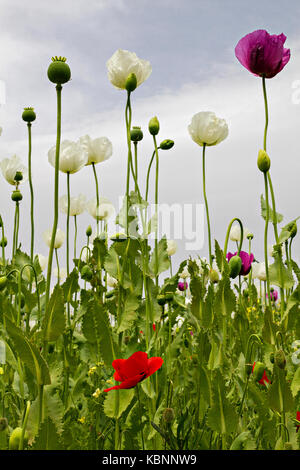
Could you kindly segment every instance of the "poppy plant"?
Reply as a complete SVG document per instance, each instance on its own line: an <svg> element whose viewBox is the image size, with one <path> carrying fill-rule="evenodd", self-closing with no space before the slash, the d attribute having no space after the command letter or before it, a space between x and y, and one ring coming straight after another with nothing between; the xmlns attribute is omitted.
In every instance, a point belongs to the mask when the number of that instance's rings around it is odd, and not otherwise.
<svg viewBox="0 0 300 470"><path fill-rule="evenodd" d="M265 386L267 384L265 383L270 383L270 381L267 376L265 371L264 369L263 374L260 380L258 380L258 384L259 382L260 384ZM253 365L252 369L252 373L253 373L256 362L254 362Z"/></svg>
<svg viewBox="0 0 300 470"><path fill-rule="evenodd" d="M241 259L242 262L242 266L239 274L245 276L249 273L251 269L251 265L254 260L254 255L252 254L249 255L247 252L241 251L240 251L239 255ZM226 256L228 263L232 257L237 255L237 253L236 251L233 255L230 251Z"/></svg>
<svg viewBox="0 0 300 470"><path fill-rule="evenodd" d="M156 357L148 358L147 353L140 351L136 352L127 359L117 359L112 362L112 365L115 370L114 379L117 381L122 383L120 384L104 390L105 393L111 390L124 389L129 389L135 387L138 383L142 381L151 375L155 372L161 367L163 363L163 359L160 357Z"/></svg>
<svg viewBox="0 0 300 470"><path fill-rule="evenodd" d="M282 70L288 62L290 58L290 50L283 47L286 40L286 36L283 33L279 35L271 35L265 30L257 30L241 38L235 49L235 54L240 63L250 72L257 76L268 78L272 78Z"/></svg>

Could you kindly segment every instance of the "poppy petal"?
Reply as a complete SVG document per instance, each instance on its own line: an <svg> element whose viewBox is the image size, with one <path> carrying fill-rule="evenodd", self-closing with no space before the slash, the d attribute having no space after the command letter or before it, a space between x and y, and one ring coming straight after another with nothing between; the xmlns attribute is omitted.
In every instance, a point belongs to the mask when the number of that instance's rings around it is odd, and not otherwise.
<svg viewBox="0 0 300 470"><path fill-rule="evenodd" d="M122 364L122 366L121 371L119 371L124 378L125 380L134 376L141 374L147 373L148 369L148 358L147 353L141 351L137 351L139 352L136 352L126 360Z"/></svg>
<svg viewBox="0 0 300 470"><path fill-rule="evenodd" d="M148 370L147 377L148 377L154 373L161 367L163 363L163 359L160 357L152 357L148 359Z"/></svg>

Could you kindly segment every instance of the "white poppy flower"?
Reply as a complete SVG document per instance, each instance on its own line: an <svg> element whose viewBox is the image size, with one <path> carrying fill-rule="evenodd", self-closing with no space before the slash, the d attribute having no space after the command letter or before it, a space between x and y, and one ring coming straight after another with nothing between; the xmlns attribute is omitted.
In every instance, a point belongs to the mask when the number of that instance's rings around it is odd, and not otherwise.
<svg viewBox="0 0 300 470"><path fill-rule="evenodd" d="M167 240L167 252L168 256L171 256L175 254L177 250L177 245L176 241L172 240Z"/></svg>
<svg viewBox="0 0 300 470"><path fill-rule="evenodd" d="M59 248L63 245L65 238L65 233L59 228L57 228L56 235L55 239L54 246L55 249ZM48 246L50 248L52 232L52 229L48 229L43 233L43 237L44 241Z"/></svg>
<svg viewBox="0 0 300 470"><path fill-rule="evenodd" d="M77 172L86 165L88 160L88 156L86 151L80 143L66 140L61 142L60 149L59 170L63 172L72 174ZM55 168L56 146L53 146L48 153L48 160L51 165Z"/></svg>
<svg viewBox="0 0 300 470"><path fill-rule="evenodd" d="M112 144L110 140L106 137L100 137L95 139L91 139L91 137L87 135L80 138L80 143L84 150L87 152L88 158L86 165L91 165L92 163L96 164L104 161L110 158L112 154Z"/></svg>
<svg viewBox="0 0 300 470"><path fill-rule="evenodd" d="M229 236L230 240L239 242L240 241L241 233L241 229L239 224L234 224L236 225L232 225ZM247 227L243 228L243 239L246 239L250 231Z"/></svg>
<svg viewBox="0 0 300 470"><path fill-rule="evenodd" d="M111 202L106 198L100 196L99 201L99 205L97 209L97 199L95 198L91 200L87 203L87 209L90 215L96 219L102 220L106 220L113 216L115 212L115 209Z"/></svg>
<svg viewBox="0 0 300 470"><path fill-rule="evenodd" d="M23 178L19 183L26 181L28 177L28 173L27 169L23 164L21 160L17 155L13 155L11 158L7 158L3 159L0 163L1 170L4 177L7 181L8 183L12 185L16 185L15 177L17 172L21 172L23 177Z"/></svg>
<svg viewBox="0 0 300 470"><path fill-rule="evenodd" d="M214 112L199 112L193 116L191 123L188 127L188 130L192 138L198 145L203 146L204 143L208 146L216 145L225 139L228 135L228 128L227 124L225 120L217 117Z"/></svg>
<svg viewBox="0 0 300 470"><path fill-rule="evenodd" d="M106 64L108 72L108 77L110 81L116 88L121 89L125 89L126 80L131 73L135 74L137 81L137 87L141 84L151 75L152 69L150 62L139 58L135 53L126 50L118 49L107 62Z"/></svg>
<svg viewBox="0 0 300 470"><path fill-rule="evenodd" d="M273 257L273 246L275 245L268 244L268 255L271 257Z"/></svg>
<svg viewBox="0 0 300 470"><path fill-rule="evenodd" d="M79 196L70 198L70 216L76 216L81 214L85 211L86 207L86 196L82 194L79 194ZM59 205L61 212L65 213L66 215L68 212L68 197L67 195L63 195L59 200Z"/></svg>
<svg viewBox="0 0 300 470"><path fill-rule="evenodd" d="M46 269L48 262L48 257L43 256L45 255L39 254L38 253L38 258L39 264L41 268L42 272L43 271Z"/></svg>
<svg viewBox="0 0 300 470"><path fill-rule="evenodd" d="M113 288L117 286L118 282L116 279L108 274L107 277L107 282L108 286Z"/></svg>
<svg viewBox="0 0 300 470"><path fill-rule="evenodd" d="M259 262L256 262L252 263L252 275L253 279L258 279L261 281L266 281L266 272L265 263L263 262L257 263Z"/></svg>

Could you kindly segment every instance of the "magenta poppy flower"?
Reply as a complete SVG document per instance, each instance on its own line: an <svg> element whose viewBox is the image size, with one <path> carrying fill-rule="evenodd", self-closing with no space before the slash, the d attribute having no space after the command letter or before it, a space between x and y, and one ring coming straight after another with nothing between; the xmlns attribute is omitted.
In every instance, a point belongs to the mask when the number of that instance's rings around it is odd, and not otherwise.
<svg viewBox="0 0 300 470"><path fill-rule="evenodd" d="M242 251L241 250L239 255L242 261L242 265L241 270L239 274L245 276L249 273L251 269L251 265L254 260L254 255L252 254L249 255L247 252ZM226 256L228 263L232 257L237 255L237 253L236 251L233 255L230 251Z"/></svg>
<svg viewBox="0 0 300 470"><path fill-rule="evenodd" d="M278 297L278 291L274 289L271 289L270 294L271 300L275 302L277 301ZM268 299L268 295L266 292L266 296Z"/></svg>
<svg viewBox="0 0 300 470"><path fill-rule="evenodd" d="M252 73L257 76L271 78L278 74L288 62L290 58L290 50L283 47L286 37L283 33L279 35L271 35L265 30L257 30L240 39L235 49L235 54L240 63Z"/></svg>
<svg viewBox="0 0 300 470"><path fill-rule="evenodd" d="M186 282L181 282L183 281L179 282L178 283L178 289L181 291L185 291L188 287L188 283Z"/></svg>

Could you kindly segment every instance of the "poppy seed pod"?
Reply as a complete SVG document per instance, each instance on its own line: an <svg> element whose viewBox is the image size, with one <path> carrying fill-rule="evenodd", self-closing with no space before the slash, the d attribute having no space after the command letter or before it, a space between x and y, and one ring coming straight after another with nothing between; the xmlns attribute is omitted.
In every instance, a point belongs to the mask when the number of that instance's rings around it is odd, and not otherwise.
<svg viewBox="0 0 300 470"><path fill-rule="evenodd" d="M285 355L283 351L284 350L279 350L275 353L274 357L274 361L275 363L280 369L284 369L286 365L286 360Z"/></svg>
<svg viewBox="0 0 300 470"><path fill-rule="evenodd" d="M174 145L174 141L169 139L166 139L160 143L160 149L164 150L168 150L172 148Z"/></svg>
<svg viewBox="0 0 300 470"><path fill-rule="evenodd" d="M136 126L133 126L132 130L130 132L131 141L136 142L141 141L143 138L143 133L140 127Z"/></svg>
<svg viewBox="0 0 300 470"><path fill-rule="evenodd" d="M240 273L242 266L242 262L241 258L237 255L236 255L232 257L229 262L229 269L230 277L233 279L237 277Z"/></svg>
<svg viewBox="0 0 300 470"><path fill-rule="evenodd" d="M7 281L7 277L5 276L1 276L0 279L0 291L4 289L6 287Z"/></svg>
<svg viewBox="0 0 300 470"><path fill-rule="evenodd" d="M22 118L25 122L29 123L33 122L36 118L36 115L34 111L34 108L30 107L26 107L23 112L22 114Z"/></svg>
<svg viewBox="0 0 300 470"><path fill-rule="evenodd" d="M69 66L66 62L66 58L62 57L60 57L54 56L56 57L52 57L52 63L49 65L47 73L49 80L53 83L58 84L56 85L61 85L68 82L70 80L71 76L71 71Z"/></svg>
<svg viewBox="0 0 300 470"><path fill-rule="evenodd" d="M17 171L15 175L14 180L18 182L23 180L23 176L21 171Z"/></svg>
<svg viewBox="0 0 300 470"><path fill-rule="evenodd" d="M130 73L127 78L125 84L125 89L129 92L131 92L135 90L137 86L137 78L135 74L134 73Z"/></svg>
<svg viewBox="0 0 300 470"><path fill-rule="evenodd" d="M150 134L154 136L158 134L159 133L160 125L158 120L156 116L150 119L148 127Z"/></svg>
<svg viewBox="0 0 300 470"><path fill-rule="evenodd" d="M170 423L174 421L175 417L174 409L172 408L166 408L163 412L163 416L162 414L163 419L166 423Z"/></svg>
<svg viewBox="0 0 300 470"><path fill-rule="evenodd" d="M271 162L269 157L265 150L259 150L257 162L257 165L260 171L264 173L266 173L270 168Z"/></svg>
<svg viewBox="0 0 300 470"><path fill-rule="evenodd" d="M14 190L11 196L11 199L16 202L22 201L23 197L20 191L19 190L15 190L15 192Z"/></svg>

